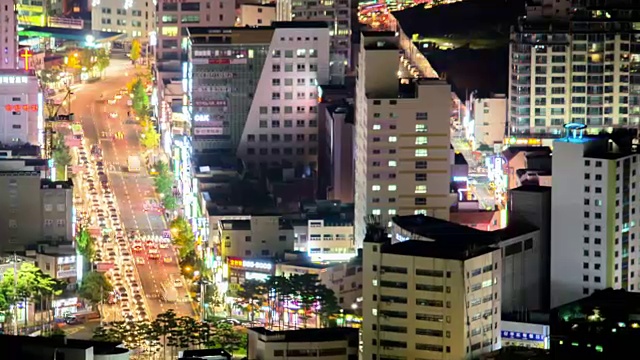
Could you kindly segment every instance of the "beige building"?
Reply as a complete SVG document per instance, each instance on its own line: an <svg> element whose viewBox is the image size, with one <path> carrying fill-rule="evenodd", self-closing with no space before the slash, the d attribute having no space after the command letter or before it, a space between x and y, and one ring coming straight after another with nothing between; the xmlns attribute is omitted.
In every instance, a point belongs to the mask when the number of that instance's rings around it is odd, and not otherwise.
<svg viewBox="0 0 640 360"><path fill-rule="evenodd" d="M275 5L267 4L241 4L238 9L239 15L237 19L236 26L243 27L270 26L273 21L276 21L276 9Z"/></svg>
<svg viewBox="0 0 640 360"><path fill-rule="evenodd" d="M313 219L305 219L301 223L294 226L295 240L295 250L307 253L311 261L346 261L356 256L353 219L348 219L339 215L335 216L331 215Z"/></svg>
<svg viewBox="0 0 640 360"><path fill-rule="evenodd" d="M495 144L499 145L499 149L501 149L505 136L506 130L507 108L507 99L505 94L496 94L489 97L483 98L473 98L471 102L471 117L473 121L473 129L467 133L472 133L474 141L473 145L475 149L479 148L481 145L485 145L493 149Z"/></svg>
<svg viewBox="0 0 640 360"><path fill-rule="evenodd" d="M356 87L355 185L355 229L356 247L361 248L365 232L365 218L372 215L378 217L381 223L386 224L394 215L423 214L448 220L450 207L454 199L450 193L450 120L451 88L445 81L434 79L416 79L400 70L399 39L395 32L363 32L362 37Z"/></svg>
<svg viewBox="0 0 640 360"><path fill-rule="evenodd" d="M73 232L72 216L73 202L73 186L71 182L52 182L48 180L41 179L40 171L0 171L0 188L4 189L4 195L0 197L0 225L0 252L19 251L36 244L41 241L71 241Z"/></svg>
<svg viewBox="0 0 640 360"><path fill-rule="evenodd" d="M281 220L279 216L252 216L248 220L220 220L218 227L221 253L224 259L231 257L238 258L283 257L285 252L293 250L294 246L294 238L292 226L287 222Z"/></svg>
<svg viewBox="0 0 640 360"><path fill-rule="evenodd" d="M410 360L423 359L471 359L500 347L501 315L500 311L501 291L501 250L493 245L493 240L478 237L478 231L468 228L469 232L460 231L461 227L454 224L448 229L445 221L421 216L408 216L395 219L391 243L387 237L380 239L367 239L364 244L363 265L363 316L361 358L366 359L393 357ZM413 238L406 235L406 231L411 231ZM437 223L435 228L430 219Z"/></svg>
<svg viewBox="0 0 640 360"><path fill-rule="evenodd" d="M334 328L302 329L290 331L271 331L261 327L257 328L248 328L248 336L247 357L256 360L268 360L277 359L284 360L291 359L310 358L324 360L345 360L357 357L358 329L354 328Z"/></svg>

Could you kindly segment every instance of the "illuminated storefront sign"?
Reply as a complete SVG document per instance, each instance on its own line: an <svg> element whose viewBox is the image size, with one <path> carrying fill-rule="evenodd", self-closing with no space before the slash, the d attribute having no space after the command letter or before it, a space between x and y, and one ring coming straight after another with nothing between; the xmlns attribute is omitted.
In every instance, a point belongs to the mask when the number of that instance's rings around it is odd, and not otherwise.
<svg viewBox="0 0 640 360"><path fill-rule="evenodd" d="M199 86L194 89L195 94L196 93L228 93L232 92L232 88L228 86Z"/></svg>
<svg viewBox="0 0 640 360"><path fill-rule="evenodd" d="M223 107L227 106L227 101L225 100L194 100L194 105L196 106L211 107Z"/></svg>
<svg viewBox="0 0 640 360"><path fill-rule="evenodd" d="M208 114L198 114L194 115L194 121L197 122L206 122L210 121L210 115Z"/></svg>
<svg viewBox="0 0 640 360"><path fill-rule="evenodd" d="M230 72L196 72L197 73L194 74L198 76L194 76L199 78L220 79L230 79L234 77L234 73Z"/></svg>
<svg viewBox="0 0 640 360"><path fill-rule="evenodd" d="M254 270L258 270L270 272L273 268L273 264L268 262L260 261L248 260L237 258L228 258L228 267L235 269Z"/></svg>
<svg viewBox="0 0 640 360"><path fill-rule="evenodd" d="M542 146L542 141L541 139L533 138L507 138L503 140L503 141L505 145L510 145L529 146Z"/></svg>
<svg viewBox="0 0 640 360"><path fill-rule="evenodd" d="M38 105L29 105L25 104L21 105L19 104L11 105L13 104L8 104L6 105L5 106L5 110L8 112L28 111L33 112L37 112L39 108Z"/></svg>
<svg viewBox="0 0 640 360"><path fill-rule="evenodd" d="M223 133L223 128L218 128L214 127L212 128L194 128L194 135L222 135Z"/></svg>
<svg viewBox="0 0 640 360"><path fill-rule="evenodd" d="M545 340L545 336L541 334L537 334L521 332L501 331L501 337L504 338L515 339L519 339L535 341L543 341Z"/></svg>
<svg viewBox="0 0 640 360"><path fill-rule="evenodd" d="M28 82L28 77L26 76L0 76L0 83L3 84L27 84Z"/></svg>
<svg viewBox="0 0 640 360"><path fill-rule="evenodd" d="M75 264L76 262L76 256L68 256L66 257L62 257L57 259L57 262L59 265L64 264Z"/></svg>

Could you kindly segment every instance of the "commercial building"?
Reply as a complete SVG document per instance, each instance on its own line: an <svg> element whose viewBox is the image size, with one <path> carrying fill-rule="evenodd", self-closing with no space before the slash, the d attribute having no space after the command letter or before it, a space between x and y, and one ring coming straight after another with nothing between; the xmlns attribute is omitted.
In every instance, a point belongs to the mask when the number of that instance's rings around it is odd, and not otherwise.
<svg viewBox="0 0 640 360"><path fill-rule="evenodd" d="M97 360L130 360L130 351L117 342L104 342L88 340L69 339L60 337L51 337L37 336L39 337L25 336L0 335L0 347L7 349L12 349L3 356L3 359L10 360L39 359L52 359Z"/></svg>
<svg viewBox="0 0 640 360"><path fill-rule="evenodd" d="M267 278L276 274L276 267L273 259L267 258L262 259L231 257L227 257L226 264L229 271L222 276L228 281L228 286L233 289L237 289L239 285L241 285L247 280L256 280L265 281Z"/></svg>
<svg viewBox="0 0 640 360"><path fill-rule="evenodd" d="M145 1L127 0L123 1L107 0L91 0L92 4L91 15L91 25L93 30L98 31L115 32L125 34L124 42L130 42L134 39L138 39L145 43L149 43L151 37L155 37L156 25L156 3L152 1ZM172 5L178 5L176 2Z"/></svg>
<svg viewBox="0 0 640 360"><path fill-rule="evenodd" d="M505 173L508 178L508 185L507 189L511 190L525 184L530 185L551 186L552 182L551 162L552 164L551 148L546 146L511 146L502 152L502 158L505 160L503 165L506 169Z"/></svg>
<svg viewBox="0 0 640 360"><path fill-rule="evenodd" d="M639 17L640 3L632 0L614 1L604 1L594 3L587 1L573 1L539 2L539 6L530 7L526 17L521 19L511 34L510 49L510 90L508 113L510 135L516 137L528 137L532 135L542 137L562 137L564 124L575 123L589 125L588 131L595 134L601 130L613 127L637 127L640 122L640 85L640 75L636 70L640 64L640 39L634 29L634 21ZM591 6L596 6L598 10L594 11Z"/></svg>
<svg viewBox="0 0 640 360"><path fill-rule="evenodd" d="M255 171L281 167L296 168L301 173L309 174L317 168L318 140L318 101L317 84L328 81L329 51L329 30L326 23L314 23L278 22L269 27L247 28L189 28L189 65L184 65L189 102L182 110L191 116L193 131L193 150L236 155L245 162L249 171Z"/></svg>
<svg viewBox="0 0 640 360"><path fill-rule="evenodd" d="M255 4L250 3L246 4L240 4L238 7L238 17L236 25L239 27L270 26L272 22L276 21L276 6L271 4Z"/></svg>
<svg viewBox="0 0 640 360"><path fill-rule="evenodd" d="M331 40L330 73L331 84L340 84L344 83L346 73L350 69L352 61L351 56L351 11L352 9L348 0L324 0L320 1L306 0L299 1L286 0L282 1L277 1L277 21L296 21L303 22L307 21L316 22L324 22L329 24ZM319 84L326 84L323 81Z"/></svg>
<svg viewBox="0 0 640 360"><path fill-rule="evenodd" d="M7 145L27 144L43 145L44 141L44 122L43 113L44 109L43 96L39 89L37 76L23 70L2 70L0 73L0 101L2 105L0 112L0 143Z"/></svg>
<svg viewBox="0 0 640 360"><path fill-rule="evenodd" d="M471 97L470 104L471 122L466 130L466 134L471 136L469 140L472 140L474 149L478 149L482 147L485 151L493 151L496 147L501 150L506 133L507 105L508 100L505 94L492 94L491 96L483 97Z"/></svg>
<svg viewBox="0 0 640 360"><path fill-rule="evenodd" d="M503 320L501 324L502 328L501 336L502 340L502 347L521 347L541 349L549 349L550 345L550 326L545 324L529 323L507 321Z"/></svg>
<svg viewBox="0 0 640 360"><path fill-rule="evenodd" d="M305 252L312 261L322 262L329 261L345 261L356 256L353 215L348 217L339 215L327 215L323 216L315 216L310 219L301 220L294 226L295 242L295 250Z"/></svg>
<svg viewBox="0 0 640 360"><path fill-rule="evenodd" d="M225 260L227 257L242 258L260 258L283 257L285 252L293 250L294 246L294 236L293 229L290 223L281 220L279 216L252 216L247 220L220 220L218 226L220 245L220 251L218 252Z"/></svg>
<svg viewBox="0 0 640 360"><path fill-rule="evenodd" d="M235 25L236 19L235 0L215 0L211 1L199 0L186 2L162 2L158 4L156 13L157 23L157 39L158 45L156 50L156 54L158 62L180 62L182 58L183 44L182 39L187 36L186 29L190 27L201 27L205 28L214 27L231 27Z"/></svg>
<svg viewBox="0 0 640 360"><path fill-rule="evenodd" d="M391 240L384 235L377 238L372 236L365 239L363 251L363 317L361 359L384 358L389 356L411 358L443 358L460 359L477 357L481 354L500 348L501 314L501 282L502 262L500 249L494 245L493 236L484 235L479 231L425 216L395 217Z"/></svg>
<svg viewBox="0 0 640 360"><path fill-rule="evenodd" d="M450 207L455 196L450 194L451 169L450 134L451 90L447 82L436 79L426 79L400 78L399 39L395 32L363 32L362 37L356 91L355 181L355 237L358 242L365 237L365 218L375 216L385 225L394 215L423 214L448 219ZM356 247L360 248L362 244L357 242Z"/></svg>
<svg viewBox="0 0 640 360"><path fill-rule="evenodd" d="M41 179L39 171L22 171L0 170L0 188L5 189L0 199L0 218L5 220L0 224L0 252L20 251L33 246L41 241L54 241L58 242L71 241L74 233L73 186L72 182L53 182Z"/></svg>
<svg viewBox="0 0 640 360"><path fill-rule="evenodd" d="M288 331L271 331L261 327L259 328L249 328L247 332L248 336L247 357L251 359L286 359L308 357L322 360L355 359L358 355L358 328L331 328L303 329Z"/></svg>
<svg viewBox="0 0 640 360"><path fill-rule="evenodd" d="M12 0L2 0L0 3L0 8L5 16L3 20L0 24L0 32L5 36L0 36L0 49L2 49L2 54L0 62L0 69L5 70L16 70L18 63L18 37L17 28L18 24L15 9L15 2Z"/></svg>
<svg viewBox="0 0 640 360"><path fill-rule="evenodd" d="M612 135L588 138L571 135L567 138L554 141L553 170L554 181L551 200L551 307L556 307L589 295L595 290L609 287L631 291L638 291L640 284L637 274L639 270L633 254L638 245L639 233L636 212L636 194L638 162L639 155L632 150L631 137Z"/></svg>

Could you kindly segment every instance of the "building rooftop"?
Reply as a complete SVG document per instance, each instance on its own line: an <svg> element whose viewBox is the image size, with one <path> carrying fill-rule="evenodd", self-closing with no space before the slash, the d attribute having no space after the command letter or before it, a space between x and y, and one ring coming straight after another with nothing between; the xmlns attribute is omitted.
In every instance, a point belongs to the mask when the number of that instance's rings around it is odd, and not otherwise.
<svg viewBox="0 0 640 360"><path fill-rule="evenodd" d="M359 329L355 328L340 327L336 328L325 328L303 329L284 331L272 331L268 330L263 327L248 328L248 331L261 335L261 340L268 342L321 342L345 340L358 336Z"/></svg>
<svg viewBox="0 0 640 360"><path fill-rule="evenodd" d="M539 231L539 228L527 222L523 221L519 221L511 219L506 227L492 232L494 234L501 240L506 240Z"/></svg>
<svg viewBox="0 0 640 360"><path fill-rule="evenodd" d="M522 186L512 189L509 191L528 192L533 192L542 193L551 192L551 187L546 186L532 185L522 185Z"/></svg>
<svg viewBox="0 0 640 360"><path fill-rule="evenodd" d="M290 261L286 261L281 263L282 265L286 265L300 267L312 269L324 269L329 268L335 265L336 264L328 264L316 263L309 261L302 260L298 259L299 260Z"/></svg>
<svg viewBox="0 0 640 360"><path fill-rule="evenodd" d="M283 29L307 29L314 28L325 29L329 27L328 22L316 21L301 21L281 22L272 22L270 26L235 27L188 27L187 29L189 36L207 35L228 34L246 32L252 32L268 30Z"/></svg>
<svg viewBox="0 0 640 360"><path fill-rule="evenodd" d="M239 230L246 231L251 230L251 224L250 220L220 220L219 222L222 229L223 230Z"/></svg>
<svg viewBox="0 0 640 360"><path fill-rule="evenodd" d="M74 184L72 180L62 181L52 181L49 179L42 179L41 182L41 189L73 189Z"/></svg>
<svg viewBox="0 0 640 360"><path fill-rule="evenodd" d="M457 241L448 242L442 241L409 240L393 244L388 244L382 247L382 252L388 254L392 254L408 256L434 258L464 261L496 250L497 248L490 245L475 245L471 242Z"/></svg>
<svg viewBox="0 0 640 360"><path fill-rule="evenodd" d="M88 340L68 339L70 338L62 339L54 337L36 337L24 336L0 335L0 348L7 349L11 349L11 351L5 353L3 359L10 360L39 360L43 358L29 349L38 348L58 349L63 352L66 349L70 349L87 350L93 347L93 355L100 354L104 355L113 354L124 354L130 350L120 347L121 343L115 342L105 342Z"/></svg>
<svg viewBox="0 0 640 360"><path fill-rule="evenodd" d="M510 146L502 152L502 154L508 162L519 153L522 152L535 153L540 155L545 154L550 155L552 152L551 148L547 146Z"/></svg>

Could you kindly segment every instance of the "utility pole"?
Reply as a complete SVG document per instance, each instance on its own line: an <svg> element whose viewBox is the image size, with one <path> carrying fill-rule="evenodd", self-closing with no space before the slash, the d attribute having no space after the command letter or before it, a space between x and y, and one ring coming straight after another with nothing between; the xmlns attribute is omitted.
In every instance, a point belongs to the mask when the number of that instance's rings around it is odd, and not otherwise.
<svg viewBox="0 0 640 360"><path fill-rule="evenodd" d="M104 291L104 289L101 285L100 290L100 302L99 306L100 312L100 326L103 326L104 307L103 305Z"/></svg>
<svg viewBox="0 0 640 360"><path fill-rule="evenodd" d="M14 279L13 283L14 299L13 312L14 317L13 321L14 325L14 334L18 336L18 318L17 320L18 314L18 306L16 300L18 299L17 288L18 290L17 281L18 274L17 261L17 256L15 252L14 253L13 265L14 271Z"/></svg>

